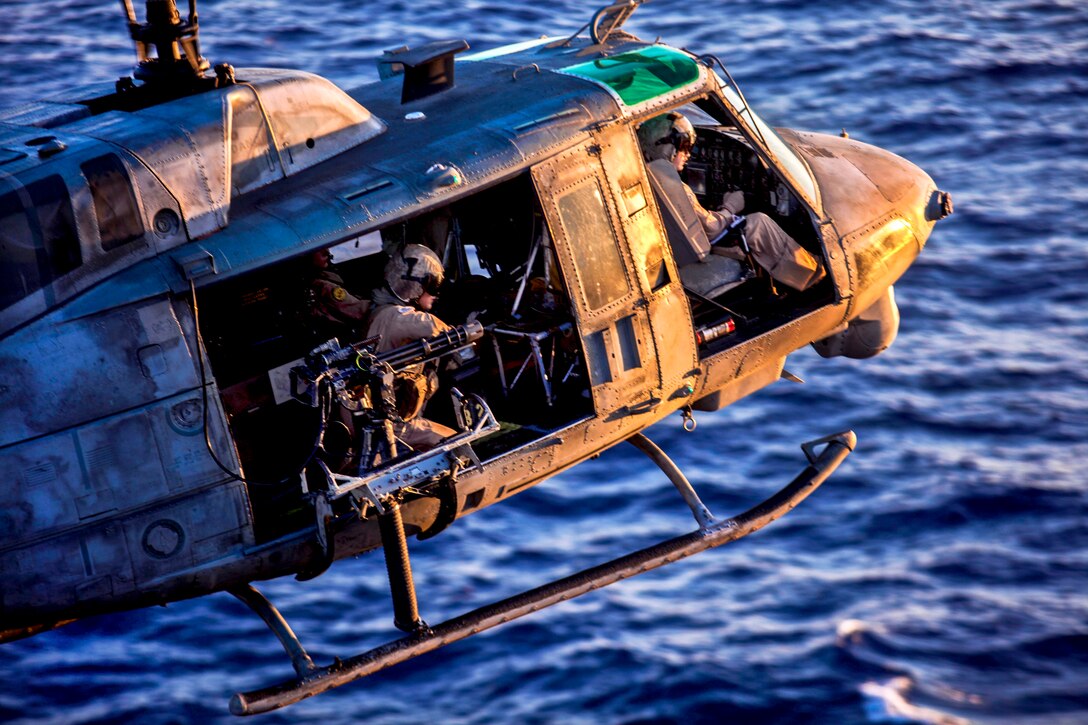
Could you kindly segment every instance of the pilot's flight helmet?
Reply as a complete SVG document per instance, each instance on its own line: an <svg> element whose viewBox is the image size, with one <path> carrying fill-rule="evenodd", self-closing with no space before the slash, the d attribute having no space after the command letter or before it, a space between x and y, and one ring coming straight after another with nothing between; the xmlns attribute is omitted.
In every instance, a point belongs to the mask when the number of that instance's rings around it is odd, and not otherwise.
<svg viewBox="0 0 1088 725"><path fill-rule="evenodd" d="M637 131L645 160L650 161L661 158L671 161L678 151L690 151L694 146L696 139L694 127L688 119L678 112L671 112L650 119L643 123Z"/></svg>
<svg viewBox="0 0 1088 725"><path fill-rule="evenodd" d="M408 303L415 304L423 293L437 295L443 280L443 268L440 260L432 250L419 244L408 244L394 251L385 268L384 276L389 289L401 300Z"/></svg>

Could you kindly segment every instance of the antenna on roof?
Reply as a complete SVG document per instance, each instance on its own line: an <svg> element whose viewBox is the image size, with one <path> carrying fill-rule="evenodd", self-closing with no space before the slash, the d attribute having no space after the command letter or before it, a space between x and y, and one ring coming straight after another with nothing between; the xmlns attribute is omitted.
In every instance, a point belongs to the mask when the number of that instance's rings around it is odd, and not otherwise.
<svg viewBox="0 0 1088 725"><path fill-rule="evenodd" d="M645 2L650 0L620 0L597 11L588 23L584 25L565 41L562 45L568 45L580 34L588 28L595 44L604 44L613 32L621 28L628 18Z"/></svg>

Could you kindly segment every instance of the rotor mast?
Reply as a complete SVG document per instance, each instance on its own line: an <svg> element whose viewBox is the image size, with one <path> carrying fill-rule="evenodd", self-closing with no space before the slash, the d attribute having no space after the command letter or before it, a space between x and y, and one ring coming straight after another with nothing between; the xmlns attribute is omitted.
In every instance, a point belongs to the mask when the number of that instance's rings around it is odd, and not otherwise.
<svg viewBox="0 0 1088 725"><path fill-rule="evenodd" d="M133 77L146 83L171 83L181 85L190 85L204 80L204 74L210 67L209 63L200 53L198 36L199 30L195 0L189 0L189 12L187 20L183 21L177 8L176 0L146 0L146 23L138 23L131 0L121 0L128 24L130 35L136 45L138 61Z"/></svg>

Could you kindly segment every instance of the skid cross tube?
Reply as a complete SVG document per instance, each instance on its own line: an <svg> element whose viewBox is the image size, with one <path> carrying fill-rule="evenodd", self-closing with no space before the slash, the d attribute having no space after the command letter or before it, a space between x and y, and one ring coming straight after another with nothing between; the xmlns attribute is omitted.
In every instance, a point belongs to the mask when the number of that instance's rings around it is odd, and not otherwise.
<svg viewBox="0 0 1088 725"><path fill-rule="evenodd" d="M431 629L380 646L367 652L318 670L309 675L260 690L235 694L230 703L230 711L236 715L258 714L283 707L377 672L386 668L525 615L686 557L736 540L756 531L792 510L831 475L854 448L857 438L851 430L819 440L828 443L818 456L811 455L812 447L805 448L811 463L785 487L766 500L738 516L718 521L712 525L663 542L478 609L435 626Z"/></svg>
<svg viewBox="0 0 1088 725"><path fill-rule="evenodd" d="M676 464L651 440L642 433L636 433L626 440L648 456L666 475L677 489L691 510L696 521L702 528L706 528L714 524L715 519L709 510L703 503L686 477Z"/></svg>
<svg viewBox="0 0 1088 725"><path fill-rule="evenodd" d="M275 606L252 585L247 584L227 590L233 595L247 605L262 618L281 643L290 658L297 675L301 678L316 672L317 668L291 628Z"/></svg>

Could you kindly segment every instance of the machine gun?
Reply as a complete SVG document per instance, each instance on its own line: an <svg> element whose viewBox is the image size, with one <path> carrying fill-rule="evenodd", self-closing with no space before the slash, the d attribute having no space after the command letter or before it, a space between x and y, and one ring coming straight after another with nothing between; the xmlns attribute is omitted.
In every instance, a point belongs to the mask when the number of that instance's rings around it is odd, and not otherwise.
<svg viewBox="0 0 1088 725"><path fill-rule="evenodd" d="M333 414L330 403L334 401L342 408L351 412L358 455L357 475L362 476L383 462L398 457L398 448L393 426L416 417L424 400L405 401L405 393L397 394L409 371L462 351L484 335L482 324L475 322L451 328L437 335L381 353L375 352L378 340L374 338L343 346L334 338L312 351L301 364L290 370L291 396L307 405L324 408L322 415L327 419ZM459 426L466 432L490 414L482 400L454 392Z"/></svg>
<svg viewBox="0 0 1088 725"><path fill-rule="evenodd" d="M374 352L379 340L374 337L342 347L335 337L311 351L304 359L303 364L290 369L291 397L313 407L320 406L320 392L323 387L333 391L342 404L353 410L358 408L359 388L378 386L382 387L382 394L372 400L383 413L396 415L388 407L387 393L391 394L392 375L454 354L466 348L483 336L483 326L478 322L474 321L467 324L450 328L432 337L409 343L382 353Z"/></svg>
<svg viewBox="0 0 1088 725"><path fill-rule="evenodd" d="M299 574L303 580L323 572L334 559L335 502L350 495L354 509L362 516L366 506L373 506L379 514L381 534L390 572L397 626L410 632L425 627L416 608L399 502L405 491L416 491L433 481L453 479L466 465L482 466L470 443L500 428L484 399L451 389L460 431L431 449L400 458L393 424L405 422L419 412L423 401L407 414L398 406L397 381L409 371L466 349L485 334L482 324L475 321L379 354L376 337L342 347L335 338L321 345L290 370L291 395L299 401L320 409L325 422L334 415L333 401L351 413L358 460L356 475L334 474L320 457L314 461L326 481L321 490L310 491L304 475L303 488L314 507L321 558L313 570ZM440 510L446 512L443 522L432 527L435 533L453 520L452 488L448 488Z"/></svg>

